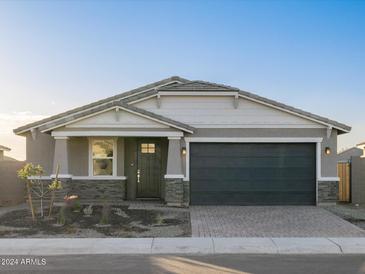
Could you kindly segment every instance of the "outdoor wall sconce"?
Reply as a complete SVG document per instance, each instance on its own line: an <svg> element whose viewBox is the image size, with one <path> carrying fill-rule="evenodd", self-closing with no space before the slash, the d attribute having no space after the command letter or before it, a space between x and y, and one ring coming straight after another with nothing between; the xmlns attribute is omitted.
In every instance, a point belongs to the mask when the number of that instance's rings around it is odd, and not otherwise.
<svg viewBox="0 0 365 274"><path fill-rule="evenodd" d="M331 150L330 147L326 147L324 151L326 155L330 155L331 154Z"/></svg>
<svg viewBox="0 0 365 274"><path fill-rule="evenodd" d="M186 148L182 148L182 155L186 155Z"/></svg>

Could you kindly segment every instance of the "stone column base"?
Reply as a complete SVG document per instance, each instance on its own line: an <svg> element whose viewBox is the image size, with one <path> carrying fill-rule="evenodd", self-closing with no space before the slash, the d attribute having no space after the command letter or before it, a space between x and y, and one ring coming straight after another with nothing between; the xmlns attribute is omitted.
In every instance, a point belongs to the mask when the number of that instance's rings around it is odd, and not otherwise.
<svg viewBox="0 0 365 274"><path fill-rule="evenodd" d="M165 178L165 201L167 206L180 207L184 206L184 190L183 179L177 178Z"/></svg>
<svg viewBox="0 0 365 274"><path fill-rule="evenodd" d="M322 205L335 204L338 200L338 181L318 181L318 205Z"/></svg>

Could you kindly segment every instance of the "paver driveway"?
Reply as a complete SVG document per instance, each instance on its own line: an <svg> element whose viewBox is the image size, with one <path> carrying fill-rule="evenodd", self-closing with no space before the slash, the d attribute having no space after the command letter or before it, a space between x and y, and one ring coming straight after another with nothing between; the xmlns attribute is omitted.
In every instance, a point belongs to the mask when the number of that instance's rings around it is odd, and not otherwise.
<svg viewBox="0 0 365 274"><path fill-rule="evenodd" d="M323 208L312 206L191 206L190 209L192 232L192 237L365 237L365 231L346 221L336 216Z"/></svg>

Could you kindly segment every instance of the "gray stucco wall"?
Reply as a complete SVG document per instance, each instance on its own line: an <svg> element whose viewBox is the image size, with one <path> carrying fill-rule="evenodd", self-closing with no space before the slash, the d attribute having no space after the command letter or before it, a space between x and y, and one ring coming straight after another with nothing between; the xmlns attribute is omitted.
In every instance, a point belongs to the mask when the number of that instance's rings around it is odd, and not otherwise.
<svg viewBox="0 0 365 274"><path fill-rule="evenodd" d="M351 189L352 203L359 204L365 204L365 158L357 157L352 157L351 160Z"/></svg>
<svg viewBox="0 0 365 274"><path fill-rule="evenodd" d="M303 137L314 138L319 137L323 139L321 150L321 177L337 177L337 130L332 130L331 136L327 140L327 130L322 128L310 128L306 129L288 128L280 128L276 129L270 128L264 129L255 129L248 128L244 129L197 129L193 135L189 133L188 137L289 137ZM327 146L331 148L332 153L329 155L324 155L324 150Z"/></svg>
<svg viewBox="0 0 365 274"><path fill-rule="evenodd" d="M34 140L30 132L26 134L26 161L32 163L41 165L44 169L45 175L49 175L52 173L53 165L54 152L55 140L51 135L42 133L38 131Z"/></svg>
<svg viewBox="0 0 365 274"><path fill-rule="evenodd" d="M88 176L88 146L89 148L88 142L88 138L86 137L73 137L68 140L68 155L69 169L69 173L75 176Z"/></svg>

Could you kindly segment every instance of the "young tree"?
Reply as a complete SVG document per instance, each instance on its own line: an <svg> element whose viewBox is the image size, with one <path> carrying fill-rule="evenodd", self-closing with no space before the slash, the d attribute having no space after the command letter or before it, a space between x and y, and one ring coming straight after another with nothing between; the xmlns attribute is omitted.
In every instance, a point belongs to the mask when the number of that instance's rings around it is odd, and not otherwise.
<svg viewBox="0 0 365 274"><path fill-rule="evenodd" d="M61 189L62 185L58 178L58 170L55 178L50 185L46 186L46 182L40 177L43 175L43 168L39 165L34 165L31 163L27 163L23 168L18 171L18 177L22 179L26 182L28 200L31 211L33 221L36 221L36 216L33 201L33 195L36 195L40 200L40 209L41 217L44 218L44 198L52 191L52 195L50 207L53 207L53 204L55 195L55 191ZM56 168L59 170L59 167Z"/></svg>

